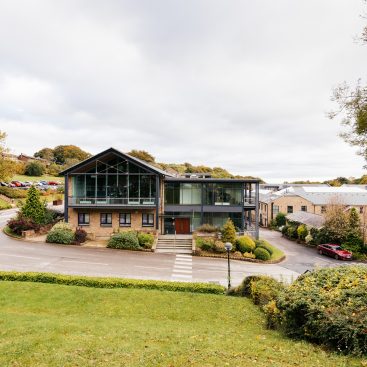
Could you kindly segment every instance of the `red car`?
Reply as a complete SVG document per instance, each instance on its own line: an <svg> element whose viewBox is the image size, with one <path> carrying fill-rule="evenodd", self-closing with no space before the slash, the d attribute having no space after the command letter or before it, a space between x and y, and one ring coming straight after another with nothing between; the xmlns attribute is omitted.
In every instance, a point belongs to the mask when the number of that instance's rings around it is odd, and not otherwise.
<svg viewBox="0 0 367 367"><path fill-rule="evenodd" d="M14 181L10 182L14 185L16 186L14 187L22 187L22 186L21 182L17 181Z"/></svg>
<svg viewBox="0 0 367 367"><path fill-rule="evenodd" d="M324 255L322 254L326 255L336 258L334 259L348 260L352 260L352 252L345 250L342 249L339 245L335 244L322 244L317 247L319 254Z"/></svg>
<svg viewBox="0 0 367 367"><path fill-rule="evenodd" d="M50 181L49 180L48 185L52 186L56 186L60 184L59 183L55 181Z"/></svg>

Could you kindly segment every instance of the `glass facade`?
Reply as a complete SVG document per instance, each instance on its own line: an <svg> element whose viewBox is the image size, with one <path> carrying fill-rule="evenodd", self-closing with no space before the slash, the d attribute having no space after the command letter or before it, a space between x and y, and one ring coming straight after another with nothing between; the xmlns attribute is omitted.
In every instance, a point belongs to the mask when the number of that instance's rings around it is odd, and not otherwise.
<svg viewBox="0 0 367 367"><path fill-rule="evenodd" d="M72 176L72 201L75 204L95 204L128 205L154 205L156 193L156 176L147 172L135 165L117 157L105 162L98 161L94 162L94 166L85 173L76 174Z"/></svg>
<svg viewBox="0 0 367 367"><path fill-rule="evenodd" d="M196 183L174 182L165 182L165 204L170 205L202 205L226 205L239 206L242 204L243 196L243 187L242 183L235 182L217 183Z"/></svg>
<svg viewBox="0 0 367 367"><path fill-rule="evenodd" d="M229 218L232 220L235 226L237 231L241 230L242 224L242 213L233 213L229 212L223 213L217 213L212 212L208 213L204 213L204 223L213 225L214 226L219 227L221 228Z"/></svg>

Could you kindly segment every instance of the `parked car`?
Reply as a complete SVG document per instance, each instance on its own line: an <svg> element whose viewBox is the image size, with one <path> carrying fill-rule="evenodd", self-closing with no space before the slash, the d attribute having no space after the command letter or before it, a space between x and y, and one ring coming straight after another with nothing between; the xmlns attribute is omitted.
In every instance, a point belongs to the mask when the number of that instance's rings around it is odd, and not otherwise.
<svg viewBox="0 0 367 367"><path fill-rule="evenodd" d="M55 181L50 181L49 180L48 185L52 186L56 186L60 184L59 183Z"/></svg>
<svg viewBox="0 0 367 367"><path fill-rule="evenodd" d="M352 258L352 252L342 249L339 245L335 244L320 244L317 248L319 254L333 257L336 259L347 260L351 260Z"/></svg>
<svg viewBox="0 0 367 367"><path fill-rule="evenodd" d="M5 182L0 182L0 186L8 187L7 186L9 185Z"/></svg>
<svg viewBox="0 0 367 367"><path fill-rule="evenodd" d="M27 186L28 187L33 185L33 182L28 181L24 181L26 182L23 182L24 186Z"/></svg>
<svg viewBox="0 0 367 367"><path fill-rule="evenodd" d="M13 181L10 183L14 185L14 187L22 187L22 183L19 181Z"/></svg>
<svg viewBox="0 0 367 367"><path fill-rule="evenodd" d="M42 180L38 182L40 183L38 184L42 185L46 185L47 187L48 183L49 182Z"/></svg>

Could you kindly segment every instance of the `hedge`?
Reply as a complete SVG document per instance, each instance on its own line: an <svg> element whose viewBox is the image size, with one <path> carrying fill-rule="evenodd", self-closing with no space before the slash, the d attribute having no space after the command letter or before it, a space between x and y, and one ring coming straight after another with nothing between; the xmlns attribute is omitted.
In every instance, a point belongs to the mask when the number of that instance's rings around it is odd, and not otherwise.
<svg viewBox="0 0 367 367"><path fill-rule="evenodd" d="M0 281L10 281L33 282L55 284L90 287L95 288L106 288L110 289L119 288L133 288L182 292L201 293L216 294L224 294L226 289L222 286L213 284L186 282L178 282L162 281L129 279L93 277L66 275L38 272L12 272L0 271Z"/></svg>

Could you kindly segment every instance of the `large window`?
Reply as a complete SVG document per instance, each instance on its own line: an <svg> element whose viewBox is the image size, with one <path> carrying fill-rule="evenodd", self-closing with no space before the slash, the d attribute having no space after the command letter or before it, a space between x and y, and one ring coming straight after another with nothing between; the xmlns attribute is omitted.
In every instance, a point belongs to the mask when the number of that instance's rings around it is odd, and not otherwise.
<svg viewBox="0 0 367 367"><path fill-rule="evenodd" d="M279 206L277 205L273 205L273 210L272 212L274 218L279 212Z"/></svg>
<svg viewBox="0 0 367 367"><path fill-rule="evenodd" d="M142 216L142 226L149 227L153 227L154 225L154 214L148 213L143 213Z"/></svg>
<svg viewBox="0 0 367 367"><path fill-rule="evenodd" d="M78 213L78 225L81 226L86 226L90 224L90 217L89 213Z"/></svg>
<svg viewBox="0 0 367 367"><path fill-rule="evenodd" d="M112 213L101 213L100 216L100 224L101 226L105 226L109 227L112 226Z"/></svg>
<svg viewBox="0 0 367 367"><path fill-rule="evenodd" d="M122 227L127 227L131 226L131 214L129 213L120 213L119 216L119 225Z"/></svg>
<svg viewBox="0 0 367 367"><path fill-rule="evenodd" d="M124 205L134 204L139 205L154 205L156 198L156 175L145 171L141 168L120 158L115 157L105 161L101 161L97 160L90 165L85 173L72 176L73 192L72 194L78 203L85 204L92 203Z"/></svg>
<svg viewBox="0 0 367 367"><path fill-rule="evenodd" d="M241 183L209 183L204 185L204 205L241 205L242 201L243 189Z"/></svg>

